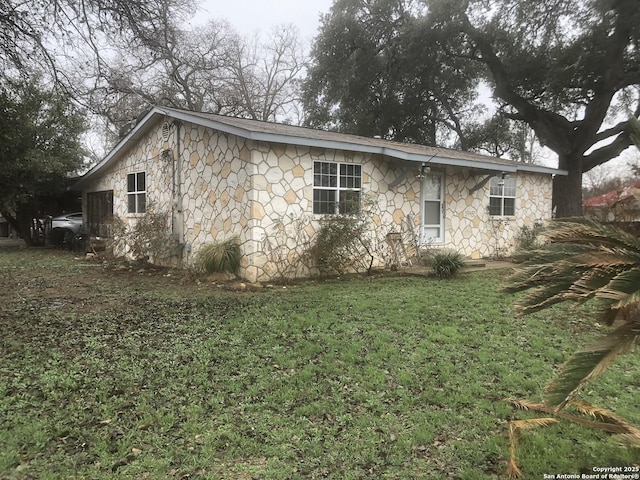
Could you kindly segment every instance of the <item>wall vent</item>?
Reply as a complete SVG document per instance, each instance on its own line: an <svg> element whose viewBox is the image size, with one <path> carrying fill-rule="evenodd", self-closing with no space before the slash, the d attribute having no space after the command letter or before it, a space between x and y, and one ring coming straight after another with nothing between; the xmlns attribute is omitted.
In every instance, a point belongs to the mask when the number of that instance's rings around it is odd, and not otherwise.
<svg viewBox="0 0 640 480"><path fill-rule="evenodd" d="M162 127L162 137L165 142L169 140L171 124L169 121L164 121Z"/></svg>

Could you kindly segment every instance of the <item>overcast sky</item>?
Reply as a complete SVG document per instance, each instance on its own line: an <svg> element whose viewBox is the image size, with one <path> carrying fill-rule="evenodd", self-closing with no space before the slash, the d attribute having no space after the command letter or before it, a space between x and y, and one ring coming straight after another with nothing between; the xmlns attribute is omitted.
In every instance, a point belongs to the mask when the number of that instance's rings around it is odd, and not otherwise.
<svg viewBox="0 0 640 480"><path fill-rule="evenodd" d="M335 0L200 0L200 11L192 21L192 23L204 23L210 19L227 19L239 33L248 36L258 31L266 34L275 25L293 23L299 30L300 38L308 48L320 25L320 15L328 13ZM546 159L542 162L548 164Z"/></svg>
<svg viewBox="0 0 640 480"><path fill-rule="evenodd" d="M201 4L202 16L208 19L227 19L241 34L251 34L258 30L267 33L274 25L291 23L298 27L301 40L309 41L316 36L319 23L320 15L328 12L334 0L202 0ZM194 21L206 20L199 15Z"/></svg>

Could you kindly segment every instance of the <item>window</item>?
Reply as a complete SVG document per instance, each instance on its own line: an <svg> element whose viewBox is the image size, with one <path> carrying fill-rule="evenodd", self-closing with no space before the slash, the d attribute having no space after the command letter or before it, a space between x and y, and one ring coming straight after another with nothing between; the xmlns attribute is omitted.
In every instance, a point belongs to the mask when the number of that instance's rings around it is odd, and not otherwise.
<svg viewBox="0 0 640 480"><path fill-rule="evenodd" d="M314 162L313 214L349 214L358 212L360 208L361 165L329 162Z"/></svg>
<svg viewBox="0 0 640 480"><path fill-rule="evenodd" d="M127 174L128 213L145 213L146 209L146 180L145 172L139 172L135 173Z"/></svg>
<svg viewBox="0 0 640 480"><path fill-rule="evenodd" d="M508 178L494 177L491 179L490 190L490 198L489 213L493 216L515 216L516 178Z"/></svg>

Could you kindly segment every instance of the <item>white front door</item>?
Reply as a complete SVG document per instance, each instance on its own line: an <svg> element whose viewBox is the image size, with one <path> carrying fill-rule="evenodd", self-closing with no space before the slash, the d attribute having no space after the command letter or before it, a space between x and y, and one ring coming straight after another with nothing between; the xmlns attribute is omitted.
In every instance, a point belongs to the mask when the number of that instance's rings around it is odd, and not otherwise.
<svg viewBox="0 0 640 480"><path fill-rule="evenodd" d="M422 183L422 213L421 244L439 244L444 243L444 219L443 213L444 209L443 180L443 174L430 172L424 175Z"/></svg>

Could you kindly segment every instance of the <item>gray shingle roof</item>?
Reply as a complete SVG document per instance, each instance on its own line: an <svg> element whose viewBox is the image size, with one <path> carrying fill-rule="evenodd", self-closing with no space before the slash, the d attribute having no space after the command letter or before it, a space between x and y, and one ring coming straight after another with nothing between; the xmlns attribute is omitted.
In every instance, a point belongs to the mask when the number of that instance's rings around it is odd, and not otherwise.
<svg viewBox="0 0 640 480"><path fill-rule="evenodd" d="M282 137L282 143L292 143L306 145L310 143L322 142L328 144L340 144L336 148L352 150L358 147L381 149L386 149L393 157L392 151L401 152L411 157L419 156L424 158L405 158L410 160L422 161L429 158L434 163L450 164L452 160L465 160L482 164L486 163L498 166L510 167L524 171L537 171L550 174L563 173L555 169L527 164L466 151L415 144L396 142L377 138L373 138L276 123L204 113L191 112L167 108L167 112L179 113L226 125L233 128L246 131L246 137L256 139L260 135L269 136L271 141L276 137Z"/></svg>
<svg viewBox="0 0 640 480"><path fill-rule="evenodd" d="M522 163L475 153L444 148L398 142L282 124L196 112L165 107L153 107L102 161L85 174L75 186L77 188L120 157L129 147L160 119L168 117L197 124L252 140L360 152L379 154L395 159L413 162L460 166L485 171L528 172L566 175L567 172L547 167Z"/></svg>

